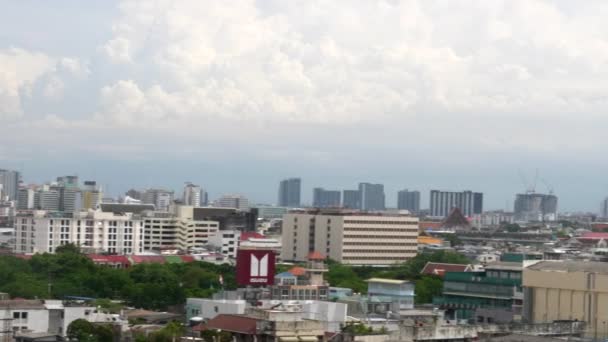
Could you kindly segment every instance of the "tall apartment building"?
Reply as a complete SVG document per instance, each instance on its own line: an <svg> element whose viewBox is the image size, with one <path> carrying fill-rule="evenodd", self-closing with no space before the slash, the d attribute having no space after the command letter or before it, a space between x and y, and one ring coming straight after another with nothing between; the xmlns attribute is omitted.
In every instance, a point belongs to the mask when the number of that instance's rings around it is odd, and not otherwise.
<svg viewBox="0 0 608 342"><path fill-rule="evenodd" d="M602 201L600 209L600 217L604 218L608 218L608 197Z"/></svg>
<svg viewBox="0 0 608 342"><path fill-rule="evenodd" d="M359 209L368 211L379 210L385 210L385 199L384 186L381 184L359 183L359 193L360 199L359 203L360 205Z"/></svg>
<svg viewBox="0 0 608 342"><path fill-rule="evenodd" d="M200 186L190 183L186 183L183 193L183 204L189 206L200 207L202 203L202 190Z"/></svg>
<svg viewBox="0 0 608 342"><path fill-rule="evenodd" d="M282 247L281 256L282 260L302 262L307 260L308 254L313 251L319 251L331 259L345 264L360 265L389 265L405 262L416 255L417 251L418 223L418 218L407 215L380 213L369 213L365 214L341 210L311 210L309 211L296 211L285 214L283 218L282 235Z"/></svg>
<svg viewBox="0 0 608 342"><path fill-rule="evenodd" d="M358 190L343 190L343 196L342 207L346 209L359 209L361 205L360 204L360 195Z"/></svg>
<svg viewBox="0 0 608 342"><path fill-rule="evenodd" d="M224 195L215 201L213 205L214 207L229 208L233 208L241 210L249 210L249 200L245 196L237 194L228 194Z"/></svg>
<svg viewBox="0 0 608 342"><path fill-rule="evenodd" d="M320 208L336 208L340 207L341 201L341 194L339 190L326 190L322 188L313 188L313 207Z"/></svg>
<svg viewBox="0 0 608 342"><path fill-rule="evenodd" d="M142 203L147 204L153 204L158 211L168 211L172 203L173 203L174 193L172 190L160 189L148 189L144 191L141 197Z"/></svg>
<svg viewBox="0 0 608 342"><path fill-rule="evenodd" d="M24 187L20 188L18 193L17 208L19 210L23 210L34 209L35 197L35 189L31 187Z"/></svg>
<svg viewBox="0 0 608 342"><path fill-rule="evenodd" d="M82 209L96 209L102 203L103 193L101 189L95 181L84 181L83 186L81 190L82 196Z"/></svg>
<svg viewBox="0 0 608 342"><path fill-rule="evenodd" d="M557 221L557 206L558 200L557 196L550 194L528 193L526 194L517 194L514 204L514 211L515 221L520 222L528 222Z"/></svg>
<svg viewBox="0 0 608 342"><path fill-rule="evenodd" d="M397 208L403 210L408 210L413 213L418 213L420 210L420 191L410 191L406 189L398 192L397 204Z"/></svg>
<svg viewBox="0 0 608 342"><path fill-rule="evenodd" d="M300 207L301 203L301 178L290 178L281 181L279 186L278 199L278 206L287 207Z"/></svg>
<svg viewBox="0 0 608 342"><path fill-rule="evenodd" d="M0 185L2 185L3 193L7 196L9 200L18 200L18 193L20 178L20 173L17 171L2 169L0 169Z"/></svg>
<svg viewBox="0 0 608 342"><path fill-rule="evenodd" d="M143 227L141 217L129 214L117 214L98 211L80 212L71 214L46 211L32 211L16 215L15 223L15 239L14 252L19 253L53 253L57 247L65 244L72 243L80 246L87 251L96 253L131 254L142 252L142 245Z"/></svg>
<svg viewBox="0 0 608 342"><path fill-rule="evenodd" d="M476 214L481 214L483 211L483 195L484 194L470 191L454 192L434 190L431 190L430 195L430 216L435 217L446 217L454 207L458 207L465 216L470 217Z"/></svg>

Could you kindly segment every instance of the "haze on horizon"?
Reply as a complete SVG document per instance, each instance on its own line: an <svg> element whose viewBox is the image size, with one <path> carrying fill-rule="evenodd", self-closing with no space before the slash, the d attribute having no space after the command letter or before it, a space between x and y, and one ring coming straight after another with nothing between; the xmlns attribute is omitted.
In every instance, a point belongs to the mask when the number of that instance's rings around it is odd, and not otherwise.
<svg viewBox="0 0 608 342"><path fill-rule="evenodd" d="M484 191L485 209L511 208L515 193L526 190L519 177L520 170L532 179L535 168L555 189L561 210L596 210L608 191L605 129L608 125L608 1L527 0L441 1L426 0L330 1L303 1L89 0L20 1L3 0L0 7L0 168L22 169L26 181L41 182L70 173L108 185L115 195L132 187L163 186L179 189L187 180L207 187L212 197L231 192L241 192L257 202L275 202L279 179L292 176L302 177L304 201L310 200L312 186L349 190L361 181L385 183L388 205L394 205L397 190L404 188L421 190L425 206L429 189ZM539 180L537 191L547 191Z"/></svg>

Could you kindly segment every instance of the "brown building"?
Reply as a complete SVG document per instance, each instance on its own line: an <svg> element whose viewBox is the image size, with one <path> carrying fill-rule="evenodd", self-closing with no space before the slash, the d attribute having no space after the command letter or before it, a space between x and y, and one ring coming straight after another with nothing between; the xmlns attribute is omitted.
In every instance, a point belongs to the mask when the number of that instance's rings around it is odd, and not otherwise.
<svg viewBox="0 0 608 342"><path fill-rule="evenodd" d="M608 336L608 263L602 262L554 261L540 261L524 269L523 276L524 298L524 319L532 323L539 323L563 320L575 320L587 322L589 335Z"/></svg>

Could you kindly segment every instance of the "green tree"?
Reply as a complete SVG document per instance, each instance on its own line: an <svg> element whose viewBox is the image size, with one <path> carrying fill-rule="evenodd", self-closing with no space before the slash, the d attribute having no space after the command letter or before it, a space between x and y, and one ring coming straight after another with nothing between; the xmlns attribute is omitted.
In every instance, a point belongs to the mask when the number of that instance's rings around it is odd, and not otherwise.
<svg viewBox="0 0 608 342"><path fill-rule="evenodd" d="M81 254L81 251L79 247L75 244L71 243L66 243L68 244L61 245L56 248L55 253L59 254L64 253Z"/></svg>
<svg viewBox="0 0 608 342"><path fill-rule="evenodd" d="M432 303L433 297L441 295L443 287L443 282L441 278L434 276L422 276L415 284L415 304L421 304Z"/></svg>
<svg viewBox="0 0 608 342"><path fill-rule="evenodd" d="M77 319L71 323L68 327L67 332L68 339L71 341L88 342L113 342L113 334L111 328L107 326L103 325L96 325L84 319Z"/></svg>
<svg viewBox="0 0 608 342"><path fill-rule="evenodd" d="M518 224L514 223L511 223L504 225L502 229L505 231L512 233L520 232L522 230L520 226Z"/></svg>

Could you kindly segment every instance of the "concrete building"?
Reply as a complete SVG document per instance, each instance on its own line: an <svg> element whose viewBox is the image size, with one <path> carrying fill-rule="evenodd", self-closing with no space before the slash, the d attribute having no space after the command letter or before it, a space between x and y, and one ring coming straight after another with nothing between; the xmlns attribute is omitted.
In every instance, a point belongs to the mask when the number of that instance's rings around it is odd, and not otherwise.
<svg viewBox="0 0 608 342"><path fill-rule="evenodd" d="M359 209L361 205L360 204L360 194L358 190L343 190L343 198L342 207L346 209Z"/></svg>
<svg viewBox="0 0 608 342"><path fill-rule="evenodd" d="M96 181L84 181L82 189L81 188L82 194L82 206L81 204L82 209L96 209L102 202L103 197L103 193L101 187L97 185Z"/></svg>
<svg viewBox="0 0 608 342"><path fill-rule="evenodd" d="M397 204L397 208L401 210L407 210L413 213L418 213L420 210L420 191L410 191L406 189L398 192Z"/></svg>
<svg viewBox="0 0 608 342"><path fill-rule="evenodd" d="M398 312L401 310L414 309L414 298L415 294L414 289L415 288L414 283L404 280L385 279L377 278L372 278L367 280L368 286L368 291L367 295L369 303L387 303L395 308L389 307L388 306L384 312L389 311ZM376 312L379 310L374 310L372 311Z"/></svg>
<svg viewBox="0 0 608 342"><path fill-rule="evenodd" d="M550 194L527 193L525 194L517 194L514 204L514 220L517 222L534 222L557 221L557 208L558 200L557 196Z"/></svg>
<svg viewBox="0 0 608 342"><path fill-rule="evenodd" d="M434 190L431 190L430 195L430 216L435 217L445 217L451 212L453 208L459 208L465 216L470 217L476 214L481 214L483 211L483 195L484 194L470 191L454 192Z"/></svg>
<svg viewBox="0 0 608 342"><path fill-rule="evenodd" d="M514 223L514 217L513 213L509 212L505 212L501 210L497 210L493 211L484 212L481 214L477 214L473 215L471 222L472 226L478 228L495 228L499 226L504 223Z"/></svg>
<svg viewBox="0 0 608 342"><path fill-rule="evenodd" d="M209 241L208 244L213 246L217 248L217 252L232 258L236 258L237 252L238 251L241 233L240 231L232 230L223 230L221 231L217 231L209 237Z"/></svg>
<svg viewBox="0 0 608 342"><path fill-rule="evenodd" d="M21 179L20 173L17 171L4 169L0 169L0 185L2 185L3 193L6 196L8 196L8 199L16 201L18 199L18 195L19 183Z"/></svg>
<svg viewBox="0 0 608 342"><path fill-rule="evenodd" d="M284 215L282 230L282 248L281 259L287 261L306 261L308 254L312 251L321 251L331 259L345 264L364 265L388 265L404 262L415 256L417 252L418 218L397 213L361 213L342 210L327 210L294 211Z"/></svg>
<svg viewBox="0 0 608 342"><path fill-rule="evenodd" d="M301 178L288 178L280 182L278 194L278 206L294 208L300 207L301 203Z"/></svg>
<svg viewBox="0 0 608 342"><path fill-rule="evenodd" d="M173 202L174 196L174 191L170 190L155 188L151 188L144 191L141 196L142 203L147 204L153 204L158 211L168 211L170 206Z"/></svg>
<svg viewBox="0 0 608 342"><path fill-rule="evenodd" d="M602 336L606 337L608 326L608 264L604 262L558 261L539 261L530 263L523 271L524 301L525 305L523 312L525 320L531 323L541 323L559 320L576 320L586 322L589 329L587 335Z"/></svg>
<svg viewBox="0 0 608 342"><path fill-rule="evenodd" d="M340 207L341 199L341 194L339 190L326 190L323 188L313 188L313 207L320 208L336 208Z"/></svg>
<svg viewBox="0 0 608 342"><path fill-rule="evenodd" d="M17 210L25 210L34 209L35 201L35 189L31 187L23 187L18 190Z"/></svg>
<svg viewBox="0 0 608 342"><path fill-rule="evenodd" d="M381 184L359 183L359 190L358 190L360 198L359 202L360 206L359 209L367 211L384 210L385 208L385 199L384 186Z"/></svg>
<svg viewBox="0 0 608 342"><path fill-rule="evenodd" d="M214 207L225 208L232 208L242 210L248 210L250 206L249 205L249 200L245 196L238 194L228 194L224 195L215 201L213 204Z"/></svg>
<svg viewBox="0 0 608 342"><path fill-rule="evenodd" d="M119 254L134 254L142 252L142 245L143 227L141 218L130 214L117 214L98 211L67 213L44 211L32 211L18 214L15 219L15 238L14 253L53 253L58 246L70 243L78 245L87 252Z"/></svg>
<svg viewBox="0 0 608 342"><path fill-rule="evenodd" d="M286 207L282 207L263 205L258 205L254 207L258 210L258 214L259 218L267 220L274 219L278 219L282 218L284 214L288 212L288 208Z"/></svg>
<svg viewBox="0 0 608 342"><path fill-rule="evenodd" d="M202 203L202 193L203 191L200 186L187 182L184 188L182 200L184 205L192 206L196 207L200 207Z"/></svg>

